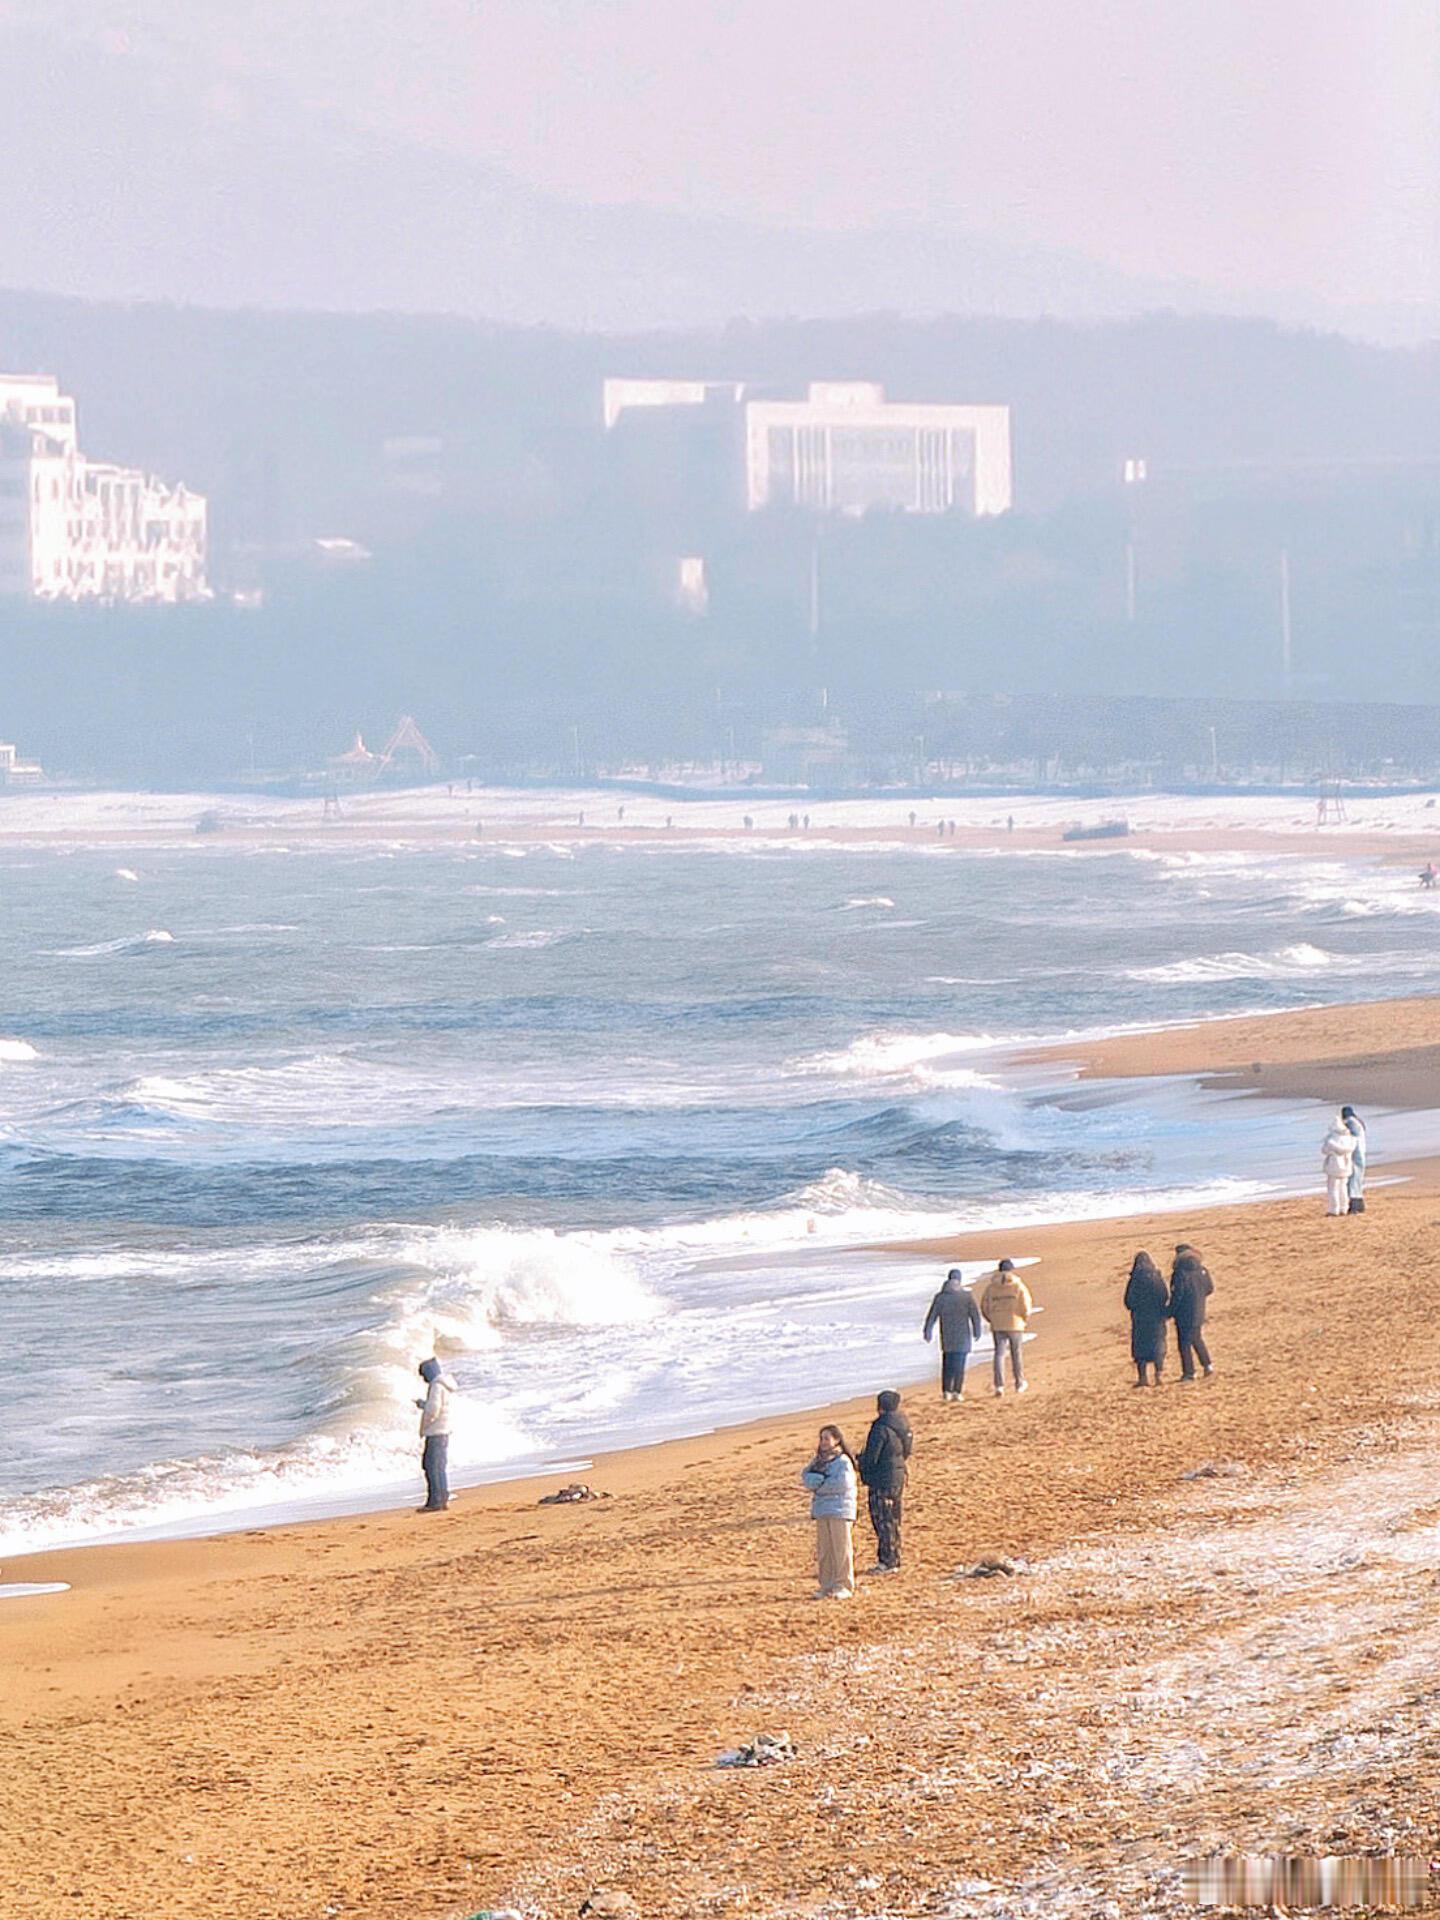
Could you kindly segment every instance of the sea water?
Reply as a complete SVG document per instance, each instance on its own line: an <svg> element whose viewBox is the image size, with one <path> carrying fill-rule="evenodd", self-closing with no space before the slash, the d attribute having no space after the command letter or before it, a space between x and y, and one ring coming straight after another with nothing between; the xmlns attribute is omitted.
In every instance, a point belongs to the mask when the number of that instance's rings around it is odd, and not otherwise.
<svg viewBox="0 0 1440 1920"><path fill-rule="evenodd" d="M627 846L506 839L464 844L191 843L13 847L0 858L0 1336L0 1551L382 1502L413 1490L418 1361L437 1346L461 1384L452 1459L460 1482L586 1459L599 1450L835 1399L914 1376L926 1363L919 1323L942 1270L931 1260L869 1249L969 1227L1022 1258L1026 1223L1251 1197L1315 1181L1319 1109L1212 1094L1169 1080L1106 1088L1013 1057L1022 1042L1440 987L1440 900L1381 864L1254 854L984 853L892 840L799 844L769 836ZM1378 1147L1440 1144L1433 1114L1375 1127Z"/></svg>

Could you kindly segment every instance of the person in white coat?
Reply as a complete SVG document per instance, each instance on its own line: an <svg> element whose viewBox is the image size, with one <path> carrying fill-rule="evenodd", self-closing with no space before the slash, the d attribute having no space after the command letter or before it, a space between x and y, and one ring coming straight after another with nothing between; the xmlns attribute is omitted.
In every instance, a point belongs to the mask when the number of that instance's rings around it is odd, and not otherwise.
<svg viewBox="0 0 1440 1920"><path fill-rule="evenodd" d="M457 1389L455 1379L444 1371L438 1359L431 1357L420 1364L418 1371L427 1389L425 1397L414 1402L421 1414L419 1426L422 1449L422 1470L426 1481L427 1497L419 1512L443 1512L449 1504L448 1467L448 1447L451 1428L451 1398Z"/></svg>
<svg viewBox="0 0 1440 1920"><path fill-rule="evenodd" d="M1350 1132L1342 1118L1337 1114L1322 1144L1322 1161L1327 1193L1327 1214L1332 1217L1347 1214L1349 1206L1348 1184L1352 1173L1357 1144L1356 1137Z"/></svg>

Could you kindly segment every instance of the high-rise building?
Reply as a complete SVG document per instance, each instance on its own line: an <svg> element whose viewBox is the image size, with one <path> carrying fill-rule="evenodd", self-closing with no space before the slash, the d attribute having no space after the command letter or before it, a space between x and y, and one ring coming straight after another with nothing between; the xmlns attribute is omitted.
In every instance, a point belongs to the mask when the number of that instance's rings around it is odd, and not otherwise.
<svg viewBox="0 0 1440 1920"><path fill-rule="evenodd" d="M75 400L61 393L53 375L0 375L0 595L35 600L95 599L122 602L177 602L208 597L205 574L207 535L206 498L131 468L91 460L79 450Z"/></svg>

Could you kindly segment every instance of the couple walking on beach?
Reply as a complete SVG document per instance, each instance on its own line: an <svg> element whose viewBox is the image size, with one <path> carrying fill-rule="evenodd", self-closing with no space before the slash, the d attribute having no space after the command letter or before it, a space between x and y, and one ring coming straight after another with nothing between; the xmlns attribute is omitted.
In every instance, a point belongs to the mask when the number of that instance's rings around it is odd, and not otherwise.
<svg viewBox="0 0 1440 1920"><path fill-rule="evenodd" d="M1161 1384L1166 1342L1166 1323L1174 1324L1181 1367L1181 1382L1195 1381L1197 1360L1206 1379L1215 1371L1203 1332L1208 1302L1215 1285L1197 1250L1187 1243L1177 1244L1169 1285L1147 1251L1136 1253L1124 1295L1124 1306L1131 1319L1131 1355L1137 1371L1136 1388ZM1153 1381L1147 1381L1147 1367L1153 1372Z"/></svg>
<svg viewBox="0 0 1440 1920"><path fill-rule="evenodd" d="M858 1486L867 1488L869 1513L877 1543L877 1559L869 1572L880 1576L900 1571L903 1496L914 1439L907 1419L900 1411L901 1394L888 1389L877 1396L877 1412L858 1460L850 1451L838 1426L828 1424L820 1429L815 1457L801 1472L801 1483L812 1493L811 1516L816 1525L818 1598L851 1598L855 1587L853 1528L858 1512Z"/></svg>
<svg viewBox="0 0 1440 1920"><path fill-rule="evenodd" d="M1352 1106L1346 1105L1340 1109L1322 1143L1322 1161L1327 1193L1327 1214L1332 1217L1365 1212L1364 1188L1367 1152L1367 1133L1365 1125Z"/></svg>
<svg viewBox="0 0 1440 1920"><path fill-rule="evenodd" d="M1035 1308L1030 1293L1008 1257L986 1278L977 1296L966 1286L960 1268L952 1268L939 1292L934 1296L924 1322L923 1337L928 1343L935 1328L939 1327L942 1359L942 1398L951 1403L963 1403L966 1370L971 1352L988 1323L992 1338L992 1391L997 1398L1005 1394L1004 1363L1008 1353L1012 1383L1017 1394L1027 1391L1022 1352L1026 1325Z"/></svg>

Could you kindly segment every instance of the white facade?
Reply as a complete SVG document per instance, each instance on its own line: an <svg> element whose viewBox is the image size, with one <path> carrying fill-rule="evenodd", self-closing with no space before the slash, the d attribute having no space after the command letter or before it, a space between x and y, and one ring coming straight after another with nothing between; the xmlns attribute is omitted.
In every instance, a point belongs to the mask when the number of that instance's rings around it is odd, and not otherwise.
<svg viewBox="0 0 1440 1920"><path fill-rule="evenodd" d="M208 597L205 576L207 526L205 497L166 484L138 470L90 460L79 450L75 402L61 393L53 376L0 376L0 595L40 600L83 599L173 602Z"/></svg>
<svg viewBox="0 0 1440 1920"><path fill-rule="evenodd" d="M1002 514L1013 505L1009 407L885 402L883 388L869 383L814 383L804 401L750 401L745 407L747 505L752 511L782 502L821 512L862 513L876 508L934 515L957 511L979 516Z"/></svg>
<svg viewBox="0 0 1440 1920"><path fill-rule="evenodd" d="M741 383L629 378L606 378L603 385L604 424L607 432L613 428L624 413L633 409L653 408L698 407L728 401L733 404L742 400L745 389Z"/></svg>

